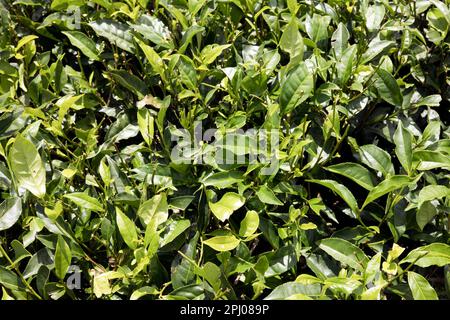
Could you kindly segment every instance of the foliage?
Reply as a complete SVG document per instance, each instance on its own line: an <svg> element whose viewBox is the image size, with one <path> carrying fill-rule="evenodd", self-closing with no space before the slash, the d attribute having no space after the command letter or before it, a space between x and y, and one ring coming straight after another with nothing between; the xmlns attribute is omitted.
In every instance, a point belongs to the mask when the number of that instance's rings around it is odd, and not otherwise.
<svg viewBox="0 0 450 320"><path fill-rule="evenodd" d="M3 299L440 299L450 298L450 247L449 243L450 182L450 77L450 1L366 0L293 1L231 0L0 0L1 25L0 44L0 281ZM281 142L263 156L277 160L270 173L264 163L219 164L210 154L221 151L210 141L197 143L187 164L173 160L173 138L183 129L193 133L200 121L204 128L218 128L222 133L251 128L278 131ZM74 272L73 265L80 269L81 287L73 287ZM250 150L240 143L234 154L248 156Z"/></svg>

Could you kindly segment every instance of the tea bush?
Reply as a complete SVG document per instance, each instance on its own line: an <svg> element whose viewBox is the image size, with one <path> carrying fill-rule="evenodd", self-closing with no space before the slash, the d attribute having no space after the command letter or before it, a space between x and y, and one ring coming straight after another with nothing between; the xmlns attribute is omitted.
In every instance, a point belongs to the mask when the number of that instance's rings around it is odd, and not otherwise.
<svg viewBox="0 0 450 320"><path fill-rule="evenodd" d="M450 85L450 1L366 0L160 0L0 0L1 23L0 42L0 285L5 299L450 299L450 250L449 241L450 187L450 136L449 117ZM207 129L217 130L208 136Z"/></svg>

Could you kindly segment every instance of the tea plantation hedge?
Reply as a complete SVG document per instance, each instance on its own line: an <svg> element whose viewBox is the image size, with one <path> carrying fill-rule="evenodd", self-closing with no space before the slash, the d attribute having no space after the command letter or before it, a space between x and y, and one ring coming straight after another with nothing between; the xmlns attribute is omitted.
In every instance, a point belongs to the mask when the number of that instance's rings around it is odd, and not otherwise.
<svg viewBox="0 0 450 320"><path fill-rule="evenodd" d="M159 0L0 0L0 283L2 299L244 299L289 299L410 300L450 298L450 187L450 54L450 1L366 0Z"/></svg>

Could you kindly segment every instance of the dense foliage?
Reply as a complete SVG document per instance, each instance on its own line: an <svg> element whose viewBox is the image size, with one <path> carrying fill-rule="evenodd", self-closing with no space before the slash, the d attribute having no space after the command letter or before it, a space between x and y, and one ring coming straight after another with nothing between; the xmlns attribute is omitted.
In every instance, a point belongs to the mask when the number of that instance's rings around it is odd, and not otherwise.
<svg viewBox="0 0 450 320"><path fill-rule="evenodd" d="M450 77L450 1L368 0L160 0L0 0L0 283L3 299L445 299L450 298L450 187ZM216 128L222 135L255 128L280 137L260 157L270 161L250 161L252 137L245 135L236 145L220 139L184 142L191 149L186 162L174 160L175 137L195 132L200 123L203 129ZM214 157L225 149L246 161L222 164Z"/></svg>

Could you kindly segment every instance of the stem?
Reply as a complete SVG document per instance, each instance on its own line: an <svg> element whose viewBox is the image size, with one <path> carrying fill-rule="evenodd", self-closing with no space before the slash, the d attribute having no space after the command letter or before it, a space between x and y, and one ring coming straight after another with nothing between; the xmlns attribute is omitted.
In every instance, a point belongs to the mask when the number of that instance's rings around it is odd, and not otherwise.
<svg viewBox="0 0 450 320"><path fill-rule="evenodd" d="M11 260L9 256L3 247L1 243L0 246L0 251L2 255L3 256L4 256L12 268L14 268L14 269L22 281L28 289L34 296L40 300L44 300L43 299L31 286L24 277L15 263Z"/></svg>

